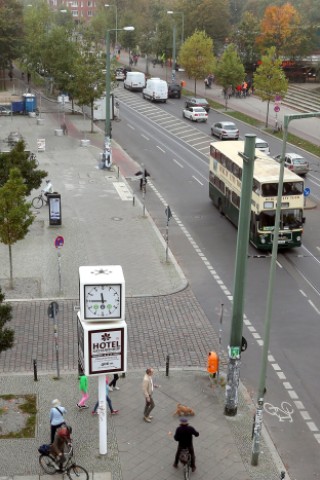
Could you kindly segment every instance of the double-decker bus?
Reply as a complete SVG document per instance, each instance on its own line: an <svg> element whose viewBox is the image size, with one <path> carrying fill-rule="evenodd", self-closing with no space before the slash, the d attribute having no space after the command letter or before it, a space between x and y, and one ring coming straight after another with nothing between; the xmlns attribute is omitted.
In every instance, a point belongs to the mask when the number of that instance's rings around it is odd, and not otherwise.
<svg viewBox="0 0 320 480"><path fill-rule="evenodd" d="M215 205L234 225L238 227L243 161L238 152L244 152L244 141L223 141L210 143L209 195ZM262 152L256 149L255 154L252 195L251 200L250 241L258 250L272 250L280 168L280 164ZM285 168L281 208L279 239L278 244L280 248L289 248L301 246L304 220L303 214L304 200L304 182L302 178Z"/></svg>

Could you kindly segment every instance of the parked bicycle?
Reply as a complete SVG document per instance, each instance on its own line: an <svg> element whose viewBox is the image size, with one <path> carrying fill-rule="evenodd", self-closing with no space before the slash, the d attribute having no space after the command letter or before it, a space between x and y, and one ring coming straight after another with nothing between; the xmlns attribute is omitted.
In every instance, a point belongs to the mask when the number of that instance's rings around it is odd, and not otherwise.
<svg viewBox="0 0 320 480"><path fill-rule="evenodd" d="M74 479L83 480L89 480L89 475L85 468L76 464L73 454L73 448L72 444L69 444L69 450L64 452L65 459L61 469L58 465L56 458L52 454L48 453L44 453L40 455L39 459L39 463L45 473L52 475L56 473L66 473L70 480L76 480Z"/></svg>
<svg viewBox="0 0 320 480"><path fill-rule="evenodd" d="M191 455L189 451L189 449L182 449L180 453L179 460L183 465L183 476L184 480L190 480L191 466Z"/></svg>
<svg viewBox="0 0 320 480"><path fill-rule="evenodd" d="M43 205L48 203L47 195L51 193L53 193L53 186L50 180L47 180L46 183L47 184L45 188L41 190L40 194L32 200L32 206L37 209L43 208L42 207Z"/></svg>

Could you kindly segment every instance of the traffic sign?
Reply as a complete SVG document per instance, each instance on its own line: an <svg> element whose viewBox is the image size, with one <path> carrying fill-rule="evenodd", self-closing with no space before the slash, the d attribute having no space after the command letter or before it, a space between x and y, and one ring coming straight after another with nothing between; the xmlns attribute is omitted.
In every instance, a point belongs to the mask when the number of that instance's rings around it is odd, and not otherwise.
<svg viewBox="0 0 320 480"><path fill-rule="evenodd" d="M64 237L62 236L57 236L54 242L55 248L59 248L64 246Z"/></svg>
<svg viewBox="0 0 320 480"><path fill-rule="evenodd" d="M307 197L310 195L311 191L309 187L306 187L304 190L304 196Z"/></svg>
<svg viewBox="0 0 320 480"><path fill-rule="evenodd" d="M280 111L280 107L277 105L275 105L274 110L274 111L278 113Z"/></svg>

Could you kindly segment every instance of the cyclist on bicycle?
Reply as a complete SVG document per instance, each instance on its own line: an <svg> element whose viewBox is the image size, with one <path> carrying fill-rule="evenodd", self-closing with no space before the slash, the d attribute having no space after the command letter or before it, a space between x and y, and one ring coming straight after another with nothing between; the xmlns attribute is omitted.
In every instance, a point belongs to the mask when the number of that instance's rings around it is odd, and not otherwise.
<svg viewBox="0 0 320 480"><path fill-rule="evenodd" d="M54 441L50 447L50 453L56 458L57 467L61 472L63 469L63 465L65 458L64 454L66 446L71 444L70 430L65 424L56 430Z"/></svg>
<svg viewBox="0 0 320 480"><path fill-rule="evenodd" d="M198 437L199 433L193 427L188 424L187 418L180 418L180 426L176 430L174 437L174 439L178 442L178 446L173 467L178 469L178 464L181 451L184 449L188 449L191 456L191 469L193 473L196 469L195 462L195 457L193 445L193 436Z"/></svg>

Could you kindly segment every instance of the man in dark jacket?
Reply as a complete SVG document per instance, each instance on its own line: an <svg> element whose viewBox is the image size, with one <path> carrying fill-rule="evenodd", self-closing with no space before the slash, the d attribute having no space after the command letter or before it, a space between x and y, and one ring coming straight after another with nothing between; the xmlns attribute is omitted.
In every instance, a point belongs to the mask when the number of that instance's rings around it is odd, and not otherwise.
<svg viewBox="0 0 320 480"><path fill-rule="evenodd" d="M175 458L174 465L173 463L174 468L178 468L178 464L181 450L188 449L190 453L191 457L191 468L193 473L196 469L195 462L195 457L193 445L193 436L198 437L199 433L191 426L189 426L187 418L180 418L180 426L176 430L174 437L174 439L178 442L178 446Z"/></svg>

